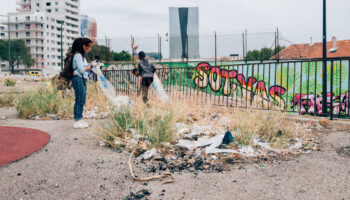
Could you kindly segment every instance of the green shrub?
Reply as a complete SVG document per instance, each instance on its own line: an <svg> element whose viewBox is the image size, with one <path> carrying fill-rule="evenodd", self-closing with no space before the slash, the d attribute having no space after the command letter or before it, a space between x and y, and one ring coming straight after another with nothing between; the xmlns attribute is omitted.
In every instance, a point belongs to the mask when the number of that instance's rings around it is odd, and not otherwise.
<svg viewBox="0 0 350 200"><path fill-rule="evenodd" d="M123 107L117 110L112 111L112 121L107 121L101 122L98 126L98 139L111 145L115 146L114 140L123 140L126 138L132 138L139 137L143 138L148 141L150 145L154 147L159 148L163 147L165 143L173 141L175 137L174 127L175 121L174 122L173 112L153 111L149 109L145 109L141 111L136 108L127 107Z"/></svg>
<svg viewBox="0 0 350 200"><path fill-rule="evenodd" d="M5 86L15 86L16 84L16 80L10 79L6 79L5 82Z"/></svg>
<svg viewBox="0 0 350 200"><path fill-rule="evenodd" d="M28 118L31 116L35 116L37 115L41 117L45 117L47 113L48 114L58 114L58 113L63 105L63 102L61 97L57 90L45 88L42 88L38 90L33 92L34 91L27 92L22 95L18 98L18 102L16 106L16 108L20 117Z"/></svg>

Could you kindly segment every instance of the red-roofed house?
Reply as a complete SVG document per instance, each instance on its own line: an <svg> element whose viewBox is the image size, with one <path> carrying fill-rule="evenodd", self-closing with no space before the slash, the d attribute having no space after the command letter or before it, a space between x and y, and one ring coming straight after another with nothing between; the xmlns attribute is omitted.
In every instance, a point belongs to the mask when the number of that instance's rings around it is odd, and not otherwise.
<svg viewBox="0 0 350 200"><path fill-rule="evenodd" d="M285 59L305 59L322 58L323 56L323 44L321 43L313 43L308 44L299 44L291 45L284 49L279 53L277 54L277 58L284 60ZM327 57L330 58L346 57L350 57L350 40L347 40L337 41L335 37L333 37L331 42L327 42ZM272 59L275 59L275 56L273 56Z"/></svg>

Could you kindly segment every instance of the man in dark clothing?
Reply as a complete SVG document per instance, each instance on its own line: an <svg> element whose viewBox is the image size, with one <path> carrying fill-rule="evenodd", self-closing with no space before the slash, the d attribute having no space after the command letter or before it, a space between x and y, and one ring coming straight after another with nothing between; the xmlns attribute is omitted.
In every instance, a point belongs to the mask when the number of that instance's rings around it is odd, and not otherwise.
<svg viewBox="0 0 350 200"><path fill-rule="evenodd" d="M142 90L143 99L144 103L147 103L148 101L148 92L149 88L153 82L153 78L154 74L156 71L156 69L152 62L146 58L145 59L145 54L142 50L138 55L139 57L138 70L139 74L142 78L141 84Z"/></svg>

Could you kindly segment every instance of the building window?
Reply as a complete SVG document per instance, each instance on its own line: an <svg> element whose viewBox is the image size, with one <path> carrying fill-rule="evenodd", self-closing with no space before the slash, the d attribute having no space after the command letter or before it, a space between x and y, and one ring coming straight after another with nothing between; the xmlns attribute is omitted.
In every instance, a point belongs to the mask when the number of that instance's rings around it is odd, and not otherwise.
<svg viewBox="0 0 350 200"><path fill-rule="evenodd" d="M18 32L16 32L16 38L18 38Z"/></svg>
<svg viewBox="0 0 350 200"><path fill-rule="evenodd" d="M25 17L26 21L30 21L30 16L27 16Z"/></svg>
<svg viewBox="0 0 350 200"><path fill-rule="evenodd" d="M30 32L26 32L26 37L30 37Z"/></svg>
<svg viewBox="0 0 350 200"><path fill-rule="evenodd" d="M30 40L26 40L26 44L29 45L30 45L31 41L30 43Z"/></svg>
<svg viewBox="0 0 350 200"><path fill-rule="evenodd" d="M41 5L38 3L35 5L38 7Z"/></svg>
<svg viewBox="0 0 350 200"><path fill-rule="evenodd" d="M55 12L58 12L58 8L57 9L56 7Z"/></svg>
<svg viewBox="0 0 350 200"><path fill-rule="evenodd" d="M28 29L30 29L30 24L25 24L25 28Z"/></svg>
<svg viewBox="0 0 350 200"><path fill-rule="evenodd" d="M51 6L51 2L47 2L46 5L47 6Z"/></svg>
<svg viewBox="0 0 350 200"><path fill-rule="evenodd" d="M55 5L58 5L58 2L55 2Z"/></svg>
<svg viewBox="0 0 350 200"><path fill-rule="evenodd" d="M45 10L49 13L51 13L51 9L49 9Z"/></svg>

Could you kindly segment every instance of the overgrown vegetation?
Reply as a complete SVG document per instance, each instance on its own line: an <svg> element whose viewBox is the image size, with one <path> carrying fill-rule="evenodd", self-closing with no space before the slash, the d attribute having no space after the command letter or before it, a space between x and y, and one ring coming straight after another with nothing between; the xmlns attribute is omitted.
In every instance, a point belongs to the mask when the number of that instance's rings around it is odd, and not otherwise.
<svg viewBox="0 0 350 200"><path fill-rule="evenodd" d="M43 117L47 115L45 114L58 114L59 111L63 103L63 102L59 95L57 90L52 89L48 88L42 88L38 90L33 92L26 92L22 95L19 98L16 107L19 117L28 118L32 116L37 116Z"/></svg>
<svg viewBox="0 0 350 200"><path fill-rule="evenodd" d="M62 92L57 90L51 86L47 86L34 91L27 91L18 97L18 101L16 105L19 117L26 118L30 118L34 116L38 116L42 118L46 118L48 114L57 114L61 118L69 119L73 117L74 95L74 90L67 90L63 98ZM98 87L95 83L88 82L87 95L85 110L107 111L108 107L108 103Z"/></svg>
<svg viewBox="0 0 350 200"><path fill-rule="evenodd" d="M170 107L166 105L154 107L147 107L140 102L135 107L123 107L112 111L112 119L107 122L100 122L96 128L101 134L96 135L99 139L115 147L121 145L126 140L134 140L135 143L139 141L145 141L151 147L161 148L167 146L167 143L172 142L175 138L176 133L175 124L174 112Z"/></svg>
<svg viewBox="0 0 350 200"><path fill-rule="evenodd" d="M252 145L254 139L259 138L276 146L287 147L290 141L293 137L298 135L300 130L296 129L296 123L291 121L287 121L285 114L278 112L250 110L241 110L238 112L234 112L231 117L233 118L232 122L228 127L236 133L236 139L237 143L244 145Z"/></svg>
<svg viewBox="0 0 350 200"><path fill-rule="evenodd" d="M286 148L294 142L293 138L301 136L300 132L304 129L295 122L287 121L285 114L278 112L270 112L257 110L243 109L231 109L216 107L204 104L198 104L193 101L174 100L168 105L164 105L156 101L151 103L150 107L145 107L143 103L139 102L133 107L124 107L120 109L112 111L112 119L107 122L103 120L97 124L95 132L99 140L112 146L112 147L125 146L132 148L139 141L147 144L148 148L154 147L159 148L165 147L176 140L182 138L177 133L176 127L177 123L187 124L189 128L194 124L205 127L210 125L209 136L223 134L225 130L229 130L233 133L235 140L235 144L241 146L254 145L255 138L269 143L273 146ZM131 145L129 141L133 141Z"/></svg>
<svg viewBox="0 0 350 200"><path fill-rule="evenodd" d="M6 79L4 83L4 85L8 87L12 87L16 85L16 80L14 79Z"/></svg>
<svg viewBox="0 0 350 200"><path fill-rule="evenodd" d="M14 104L15 96L11 94L2 94L4 95L0 95L0 107L4 107L13 106Z"/></svg>

